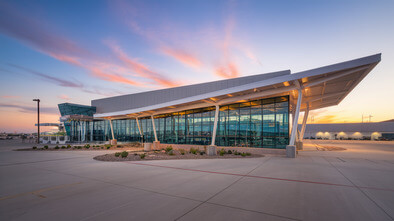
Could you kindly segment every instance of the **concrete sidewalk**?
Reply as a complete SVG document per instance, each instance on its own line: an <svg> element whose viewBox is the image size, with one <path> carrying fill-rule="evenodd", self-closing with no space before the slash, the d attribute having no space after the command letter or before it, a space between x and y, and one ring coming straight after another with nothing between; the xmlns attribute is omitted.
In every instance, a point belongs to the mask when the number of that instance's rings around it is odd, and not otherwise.
<svg viewBox="0 0 394 221"><path fill-rule="evenodd" d="M359 144L352 150L352 143L341 143L348 150L334 152L312 151L301 151L296 159L274 156L247 159L181 160L130 162L101 162L93 160L93 156L105 153L105 151L58 151L44 152L12 151L6 148L0 151L0 220L174 220L393 220L394 211L394 144ZM371 159L367 158L369 152L355 152L360 145L369 151L374 151Z"/></svg>

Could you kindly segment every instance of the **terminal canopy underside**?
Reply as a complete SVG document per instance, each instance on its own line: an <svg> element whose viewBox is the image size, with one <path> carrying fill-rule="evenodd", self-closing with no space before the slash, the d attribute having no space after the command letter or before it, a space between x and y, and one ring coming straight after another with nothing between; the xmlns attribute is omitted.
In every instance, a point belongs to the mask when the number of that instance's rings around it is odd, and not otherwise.
<svg viewBox="0 0 394 221"><path fill-rule="evenodd" d="M116 119L120 119L134 117L143 117L167 113L175 112L183 110L236 103L277 96L290 95L291 99L291 110L295 105L299 90L302 89L301 111L305 110L308 103L310 110L322 108L339 104L351 91L376 65L380 60L380 54L371 56L320 68L292 74L288 71L272 73L269 79L258 81L237 86L190 97L152 105L130 109L126 109L104 113L99 112L101 105L107 105L99 100L92 101L92 105L97 107L98 111L94 116L97 118ZM133 95L125 95L123 99L133 100ZM185 91L189 86L185 86Z"/></svg>

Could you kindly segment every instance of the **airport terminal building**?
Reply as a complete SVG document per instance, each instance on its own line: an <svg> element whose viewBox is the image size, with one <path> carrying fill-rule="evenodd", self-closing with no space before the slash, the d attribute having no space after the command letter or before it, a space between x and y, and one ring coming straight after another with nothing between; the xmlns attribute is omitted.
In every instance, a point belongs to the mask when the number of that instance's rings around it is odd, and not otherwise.
<svg viewBox="0 0 394 221"><path fill-rule="evenodd" d="M289 70L191 85L151 91L93 100L90 106L67 103L58 104L67 134L72 142L94 142L114 140L121 142L155 142L175 144L209 145L243 147L274 148L284 149L288 145L294 145L296 140L303 140L307 117L310 110L317 109L339 104L356 86L381 60L381 54L370 56L292 74ZM297 134L292 128L296 128L300 111L305 111L304 121Z"/></svg>

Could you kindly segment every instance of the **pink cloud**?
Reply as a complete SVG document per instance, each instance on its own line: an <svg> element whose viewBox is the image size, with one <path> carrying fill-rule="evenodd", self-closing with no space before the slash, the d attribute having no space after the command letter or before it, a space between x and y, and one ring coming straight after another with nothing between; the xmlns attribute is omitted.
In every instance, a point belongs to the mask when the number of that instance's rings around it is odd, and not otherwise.
<svg viewBox="0 0 394 221"><path fill-rule="evenodd" d="M4 96L0 96L1 98L8 99L16 99L20 98L20 96L8 95L2 95Z"/></svg>
<svg viewBox="0 0 394 221"><path fill-rule="evenodd" d="M21 41L42 52L50 55L53 54L66 54L69 56L92 56L93 54L75 44L75 43L62 36L53 33L58 33L45 25L46 24L31 16L28 16L23 12L17 9L10 4L3 1L0 4L0 31Z"/></svg>
<svg viewBox="0 0 394 221"><path fill-rule="evenodd" d="M67 87L80 89L81 91L93 94L97 94L106 96L110 96L122 94L122 92L117 91L113 89L98 88L97 86L92 89L91 89L82 83L74 80L74 81L67 80L56 77L50 76L50 75L27 68L18 65L10 64L9 65L13 67L24 71L30 74L37 76L46 81L62 87Z"/></svg>
<svg viewBox="0 0 394 221"><path fill-rule="evenodd" d="M178 61L184 64L194 68L199 68L202 64L202 62L195 56L190 53L187 52L179 49L176 49L163 46L160 50L163 53L167 55L172 57Z"/></svg>
<svg viewBox="0 0 394 221"><path fill-rule="evenodd" d="M116 74L108 74L104 72L99 68L93 67L89 67L90 70L93 75L100 78L101 79L108 81L114 82L123 83L136 86L142 86L142 84L138 82L131 80Z"/></svg>
<svg viewBox="0 0 394 221"><path fill-rule="evenodd" d="M67 101L72 99L68 96L64 94L62 94L58 96L57 97L63 100L67 100Z"/></svg>
<svg viewBox="0 0 394 221"><path fill-rule="evenodd" d="M147 66L127 56L127 55L119 46L112 42L107 43L111 49L120 60L129 68L140 76L151 80L162 86L166 86L170 87L179 86L179 83L177 82L172 81L168 78L158 73L153 71Z"/></svg>
<svg viewBox="0 0 394 221"><path fill-rule="evenodd" d="M37 107L35 106L26 105L22 104L10 104L0 103L0 108L13 108L17 109L21 112L28 113L36 113L37 111ZM59 114L58 109L54 107L40 107L40 112L48 114Z"/></svg>
<svg viewBox="0 0 394 221"><path fill-rule="evenodd" d="M148 67L129 58L121 51L117 50L119 57L126 66L124 67L115 63L110 63L99 56L79 46L72 41L60 35L54 34L58 32L44 25L45 23L38 20L32 16L27 16L7 3L1 1L0 6L0 31L23 42L37 50L50 56L60 61L85 69L93 76L102 80L136 86L141 86L145 87L144 81L145 79L151 80L159 86L175 86L179 84L174 82L159 74L149 69ZM73 82L36 72L35 74L61 86L74 87L82 87L81 85L77 85ZM130 75L130 69L137 73L138 80L133 80L123 75Z"/></svg>
<svg viewBox="0 0 394 221"><path fill-rule="evenodd" d="M139 35L143 38L149 42L153 44L157 51L187 66L194 68L198 68L202 66L202 62L196 55L196 51L192 52L190 48L187 49L184 47L179 46L179 41L175 40L174 36L171 36L171 31L167 31L163 32L159 30L155 29L143 28L139 25L137 21L137 17L141 18L147 16L144 12L144 7L140 5L138 9L133 5L127 2L123 1L115 1L115 4L111 5L117 16L121 18L134 33ZM142 13L145 16L141 16Z"/></svg>
<svg viewBox="0 0 394 221"><path fill-rule="evenodd" d="M225 66L220 66L216 67L215 74L223 78L234 78L239 76L240 74L236 65L237 64L231 63L226 63Z"/></svg>
<svg viewBox="0 0 394 221"><path fill-rule="evenodd" d="M222 61L217 64L214 69L214 73L218 76L225 78L232 78L239 77L240 75L239 69L230 52L231 48L233 44L232 34L235 26L235 23L233 19L229 19L226 23L224 32L225 34L223 40L218 46L221 51L222 55Z"/></svg>

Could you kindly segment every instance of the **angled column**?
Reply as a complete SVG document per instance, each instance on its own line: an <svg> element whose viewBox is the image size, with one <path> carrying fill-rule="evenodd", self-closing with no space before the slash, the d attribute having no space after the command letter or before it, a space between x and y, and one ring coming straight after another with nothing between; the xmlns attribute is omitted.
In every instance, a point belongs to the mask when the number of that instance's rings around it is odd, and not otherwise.
<svg viewBox="0 0 394 221"><path fill-rule="evenodd" d="M155 141L158 141L156 130L154 119L153 115L151 115L152 125L154 133Z"/></svg>
<svg viewBox="0 0 394 221"><path fill-rule="evenodd" d="M160 149L160 141L158 141L157 135L156 128L153 115L151 115L152 124L153 130L154 131L155 141L153 143L153 149L155 150Z"/></svg>
<svg viewBox="0 0 394 221"><path fill-rule="evenodd" d="M302 127L300 135L300 139L299 139L302 143L304 135L306 127L307 119L308 119L309 109L309 102L307 102L306 105L306 109L304 113L303 124L302 122Z"/></svg>
<svg viewBox="0 0 394 221"><path fill-rule="evenodd" d="M294 116L292 128L290 138L289 144L290 145L286 146L286 153L287 157L291 158L295 158L296 156L296 148L295 144L297 128L299 115L301 103L302 101L302 91L301 87L299 87L298 92L298 96L295 113ZM297 82L298 84L298 81Z"/></svg>
<svg viewBox="0 0 394 221"><path fill-rule="evenodd" d="M117 143L117 141L114 136L114 132L113 128L112 119L109 119L110 125L111 130L112 138L110 141L111 146L112 145L116 145Z"/></svg>
<svg viewBox="0 0 394 221"><path fill-rule="evenodd" d="M215 143L216 138L217 128L219 113L219 105L215 105L215 112L214 127L213 127L211 144L208 148L208 155L216 155L216 148L217 150Z"/></svg>
<svg viewBox="0 0 394 221"><path fill-rule="evenodd" d="M142 128L140 126L138 117L136 117L136 121L138 128L141 138L143 137L143 135Z"/></svg>

